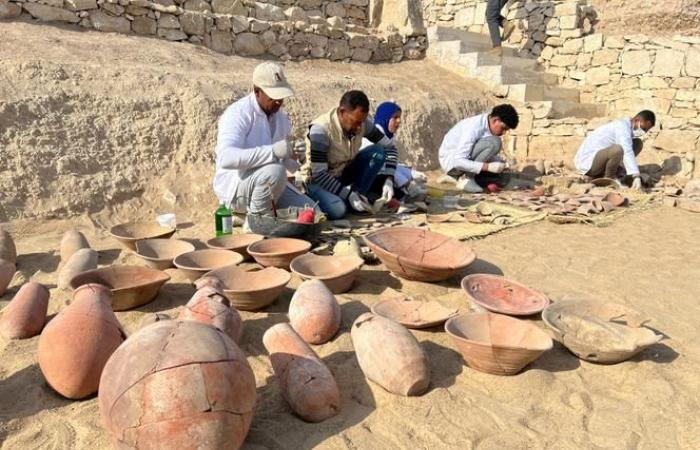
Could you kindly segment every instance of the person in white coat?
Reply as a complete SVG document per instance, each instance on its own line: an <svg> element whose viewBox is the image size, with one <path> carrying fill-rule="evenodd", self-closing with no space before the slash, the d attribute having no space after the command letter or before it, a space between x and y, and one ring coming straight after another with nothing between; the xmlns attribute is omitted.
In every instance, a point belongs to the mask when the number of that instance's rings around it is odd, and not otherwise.
<svg viewBox="0 0 700 450"><path fill-rule="evenodd" d="M300 193L287 183L287 166L293 167L294 143L291 137L291 125L288 116L280 110L285 99L295 95L278 63L265 62L256 67L253 74L253 88L251 93L230 105L219 119L216 152L216 168L213 183L215 193L221 203L238 213L268 214L274 209L315 204L310 198Z"/></svg>
<svg viewBox="0 0 700 450"><path fill-rule="evenodd" d="M574 159L575 167L580 174L585 175L592 179L603 177L614 179L620 178L619 183L625 182L623 175L631 178L631 187L635 189L641 189L642 185L639 169L635 158L641 151L643 146L641 139L647 131L655 125L655 114L648 110L643 110L632 118L622 118L601 126L588 135L578 150ZM624 167L624 172L621 167L621 163Z"/></svg>
<svg viewBox="0 0 700 450"><path fill-rule="evenodd" d="M458 188L470 193L478 193L483 192L483 187L492 182L504 186L508 181L509 177L502 173L506 167L506 163L499 156L502 146L501 137L509 130L517 128L519 121L519 116L514 107L508 104L502 104L493 108L491 112L464 119L456 124L444 137L439 150L439 161L442 169L446 174L438 180L443 183L447 182L456 184Z"/></svg>

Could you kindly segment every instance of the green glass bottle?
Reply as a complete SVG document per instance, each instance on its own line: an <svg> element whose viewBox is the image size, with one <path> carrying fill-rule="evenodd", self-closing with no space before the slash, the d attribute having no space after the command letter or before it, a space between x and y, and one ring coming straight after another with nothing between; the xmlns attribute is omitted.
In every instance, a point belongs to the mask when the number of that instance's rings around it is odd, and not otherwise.
<svg viewBox="0 0 700 450"><path fill-rule="evenodd" d="M215 212L215 228L217 237L223 235L232 234L232 216L231 212L224 204L220 204L219 208Z"/></svg>

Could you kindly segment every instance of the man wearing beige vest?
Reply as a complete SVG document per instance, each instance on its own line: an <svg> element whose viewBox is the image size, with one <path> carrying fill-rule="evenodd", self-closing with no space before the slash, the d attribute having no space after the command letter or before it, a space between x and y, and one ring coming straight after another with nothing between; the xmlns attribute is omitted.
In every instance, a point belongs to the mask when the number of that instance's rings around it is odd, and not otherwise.
<svg viewBox="0 0 700 450"><path fill-rule="evenodd" d="M346 92L342 97L339 106L320 116L311 123L307 137L306 161L302 169L305 178L307 195L318 202L320 208L331 221L345 216L348 204L356 212L371 211L371 206L365 196L382 168L387 177L382 190L382 197L389 201L393 196L393 177L397 164L397 153L394 143L368 118L369 100L363 92L354 90ZM375 144L360 150L364 137Z"/></svg>

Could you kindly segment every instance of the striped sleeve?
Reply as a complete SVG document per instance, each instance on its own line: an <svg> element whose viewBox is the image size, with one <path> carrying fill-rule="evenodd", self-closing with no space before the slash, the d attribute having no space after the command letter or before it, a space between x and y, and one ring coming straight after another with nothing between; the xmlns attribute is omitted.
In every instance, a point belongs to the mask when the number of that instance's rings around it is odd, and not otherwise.
<svg viewBox="0 0 700 450"><path fill-rule="evenodd" d="M312 182L318 184L322 189L345 198L350 194L350 190L344 187L340 181L328 171L328 154L330 147L330 140L325 131L321 126L312 124L309 130L310 154L310 159L312 178Z"/></svg>
<svg viewBox="0 0 700 450"><path fill-rule="evenodd" d="M380 128L368 120L366 124L365 123L366 132L364 137L376 144L384 148L386 153L386 161L385 163L386 175L393 176L397 167L398 161L398 153L394 142L385 135Z"/></svg>

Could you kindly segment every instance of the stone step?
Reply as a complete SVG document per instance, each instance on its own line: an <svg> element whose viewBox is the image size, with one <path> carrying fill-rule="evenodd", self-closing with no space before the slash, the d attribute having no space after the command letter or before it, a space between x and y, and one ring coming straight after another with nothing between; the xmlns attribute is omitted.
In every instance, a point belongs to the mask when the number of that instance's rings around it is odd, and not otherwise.
<svg viewBox="0 0 700 450"><path fill-rule="evenodd" d="M530 107L542 109L547 111L546 117L552 119L561 119L574 117L588 119L604 116L606 113L606 105L602 104L596 104L582 103L564 100L552 100L554 101L532 102L527 102Z"/></svg>
<svg viewBox="0 0 700 450"><path fill-rule="evenodd" d="M558 76L548 73L530 70L517 70L501 65L486 65L476 67L475 76L477 79L490 86L518 84L531 84L554 85L558 84Z"/></svg>
<svg viewBox="0 0 700 450"><path fill-rule="evenodd" d="M558 100L565 100L575 102L579 102L580 98L580 93L578 89L560 87L556 86L533 84L513 84L508 86L508 91L507 98L513 100L523 102L539 101Z"/></svg>

